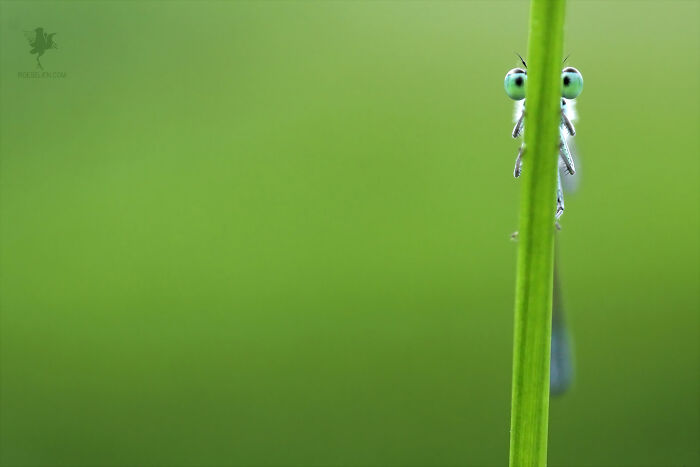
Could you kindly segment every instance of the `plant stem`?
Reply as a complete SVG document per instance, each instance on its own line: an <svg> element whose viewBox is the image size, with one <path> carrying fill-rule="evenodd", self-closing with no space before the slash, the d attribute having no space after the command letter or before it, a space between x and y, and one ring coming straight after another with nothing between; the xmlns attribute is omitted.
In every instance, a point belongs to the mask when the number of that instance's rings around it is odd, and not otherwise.
<svg viewBox="0 0 700 467"><path fill-rule="evenodd" d="M526 169L523 173L520 215L518 261L516 283L510 448L510 466L545 466L547 460L552 294L554 242L554 222L560 115L562 53L565 0L532 0L530 11L525 128Z"/></svg>

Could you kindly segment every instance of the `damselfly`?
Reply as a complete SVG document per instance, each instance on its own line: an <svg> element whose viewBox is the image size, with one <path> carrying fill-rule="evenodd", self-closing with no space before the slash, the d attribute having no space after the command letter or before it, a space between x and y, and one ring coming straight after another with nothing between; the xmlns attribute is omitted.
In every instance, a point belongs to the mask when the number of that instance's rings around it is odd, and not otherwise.
<svg viewBox="0 0 700 467"><path fill-rule="evenodd" d="M560 136L558 152L559 168L557 175L556 208L554 217L555 225L559 228L559 219L564 211L564 200L562 182L562 175L574 175L576 171L573 157L568 140L576 134L572 121L576 119L574 101L583 90L583 79L581 73L573 67L564 67L561 76L561 111ZM550 394L556 395L565 391L571 383L573 375L570 340L568 330L565 325L561 294L561 286L558 276L557 254L555 252L555 263L553 293L552 332L550 370ZM525 129L525 104L527 77L527 63L518 55L524 68L514 68L506 74L504 85L507 95L515 101L515 126L512 133L514 139L522 135ZM526 149L523 141L520 147L515 163L514 176L519 177L522 172Z"/></svg>

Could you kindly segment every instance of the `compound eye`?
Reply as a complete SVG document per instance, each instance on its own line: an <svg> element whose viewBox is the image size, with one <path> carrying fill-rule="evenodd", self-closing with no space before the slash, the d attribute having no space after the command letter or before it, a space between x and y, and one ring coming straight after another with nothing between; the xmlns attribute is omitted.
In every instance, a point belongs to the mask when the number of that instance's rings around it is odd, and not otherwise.
<svg viewBox="0 0 700 467"><path fill-rule="evenodd" d="M504 86L507 96L514 100L521 100L525 98L527 76L526 71L520 68L514 68L505 75Z"/></svg>
<svg viewBox="0 0 700 467"><path fill-rule="evenodd" d="M572 67L568 67L562 70L562 96L567 99L574 99L582 92L583 86L583 79L581 73L576 69Z"/></svg>

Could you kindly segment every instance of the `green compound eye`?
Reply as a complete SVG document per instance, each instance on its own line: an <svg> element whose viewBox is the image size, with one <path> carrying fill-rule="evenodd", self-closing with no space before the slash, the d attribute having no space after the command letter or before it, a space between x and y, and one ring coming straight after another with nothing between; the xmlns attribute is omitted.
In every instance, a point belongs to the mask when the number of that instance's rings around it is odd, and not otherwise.
<svg viewBox="0 0 700 467"><path fill-rule="evenodd" d="M514 68L506 74L504 82L504 87L508 97L514 100L521 100L525 98L525 94L527 77L526 71L520 68Z"/></svg>
<svg viewBox="0 0 700 467"><path fill-rule="evenodd" d="M562 96L567 99L574 99L582 92L583 86L583 79L581 73L576 69L572 67L568 67L562 70Z"/></svg>

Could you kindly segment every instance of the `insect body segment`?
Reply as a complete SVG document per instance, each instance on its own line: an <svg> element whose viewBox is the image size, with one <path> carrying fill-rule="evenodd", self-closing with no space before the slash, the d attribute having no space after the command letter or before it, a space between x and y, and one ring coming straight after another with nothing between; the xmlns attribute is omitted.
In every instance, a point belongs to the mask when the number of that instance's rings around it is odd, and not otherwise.
<svg viewBox="0 0 700 467"><path fill-rule="evenodd" d="M561 169L558 174L557 187L557 205L555 217L557 221L564 211L564 201L561 177L561 172L570 175L574 175L576 171L573 157L568 144L567 139L574 136L576 132L572 122L575 118L574 105L574 100L581 92L583 88L583 79L581 73L573 67L567 67L562 70L561 81L561 91L562 95L561 104L560 138L558 152ZM516 138L522 135L524 131L525 103L527 76L526 70L521 68L514 68L505 75L504 88L508 97L515 101L515 124L511 137ZM522 172L523 158L526 149L523 141L518 152L514 169L514 175L517 179ZM522 64L526 66L524 61L521 57Z"/></svg>

